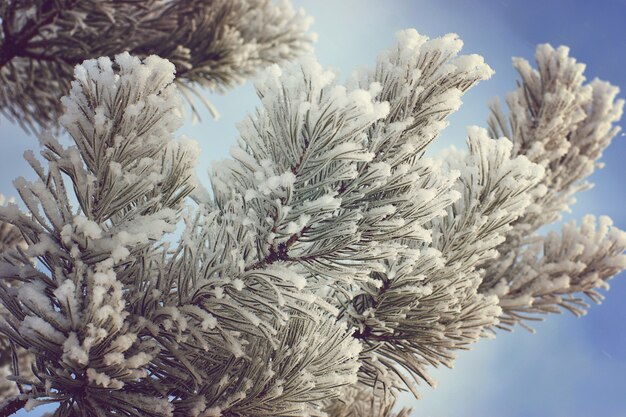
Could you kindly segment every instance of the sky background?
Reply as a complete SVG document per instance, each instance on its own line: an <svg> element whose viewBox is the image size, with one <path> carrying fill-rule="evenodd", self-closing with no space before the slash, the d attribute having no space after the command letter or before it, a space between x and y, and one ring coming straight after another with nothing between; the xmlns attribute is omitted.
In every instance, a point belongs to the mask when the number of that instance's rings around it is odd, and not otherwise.
<svg viewBox="0 0 626 417"><path fill-rule="evenodd" d="M497 73L493 78L480 84L464 97L464 106L450 119L451 124L435 147L440 149L451 144L463 145L466 125L485 125L488 99L502 95L514 87L516 76L510 65L512 55L532 59L537 43L570 46L572 56L587 64L586 76L590 80L596 77L610 81L626 92L626 0L534 0L524 1L502 0L292 0L316 19L312 29L319 37L315 50L321 65L339 69L344 76L355 68L373 64L378 53L393 43L395 31L412 27L431 38L455 31L465 42L464 53L480 53ZM469 351L459 353L455 368L434 371L439 388L422 387L422 399L403 398L404 403L414 407L413 417L626 417L626 275L615 278L602 306L593 306L587 316L577 319L569 315L550 316L546 322L535 326L537 332L534 336L520 328L512 333L500 333L495 340L482 340ZM198 125L187 124L180 132L197 140L204 151L200 160L201 178L212 162L225 158L237 135L235 125L258 104L253 89L249 82L225 95L209 97L223 116L215 121L206 112ZM626 138L619 136L603 158L607 166L592 176L595 188L578 196L578 203L563 220L580 219L585 213L610 215L617 226L626 230L626 191L622 185L626 175ZM0 194L15 195L11 181L18 176L33 177L21 156L25 149L37 149L37 140L0 118ZM42 414L38 410L24 415L34 417Z"/></svg>

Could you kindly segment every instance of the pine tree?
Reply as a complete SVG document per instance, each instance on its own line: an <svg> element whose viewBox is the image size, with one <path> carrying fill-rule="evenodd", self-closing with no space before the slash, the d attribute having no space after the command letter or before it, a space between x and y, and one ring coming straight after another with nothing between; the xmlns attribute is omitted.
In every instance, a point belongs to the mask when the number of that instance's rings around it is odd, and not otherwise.
<svg viewBox="0 0 626 417"><path fill-rule="evenodd" d="M195 177L196 143L173 139L182 119L180 88L174 77L176 64L155 56L140 58L127 53L87 60L77 66L58 121L74 143L63 147L52 134L41 135L43 163L30 152L26 157L39 179L15 183L27 214L12 203L0 209L0 220L19 231L27 245L4 249L0 258L0 299L6 310L0 328L17 356L21 348L35 355L29 375L15 358L11 379L21 394L8 398L0 415L50 402L59 404L54 416L256 416L409 417L410 410L393 408L398 392L409 389L417 396L419 382L431 383L429 367L452 364L456 352L483 337L563 308L579 315L586 306L580 295L599 301L607 280L626 268L626 234L611 225L610 219L586 217L580 226L568 223L560 234L538 235L540 227L556 221L599 163L598 159L616 133L623 106L615 87L601 81L584 82L583 69L563 48L537 47L537 70L524 60L514 61L522 80L507 99L508 114L495 103L489 129L468 128L468 150L450 150L437 160L424 153L445 127L465 92L493 73L478 55L458 55L463 44L454 34L433 40L409 30L398 33L396 45L380 55L373 69L360 71L342 86L310 56L283 69L272 65L256 83L261 105L239 125L240 138L230 158L212 170L210 190L204 190Z"/></svg>

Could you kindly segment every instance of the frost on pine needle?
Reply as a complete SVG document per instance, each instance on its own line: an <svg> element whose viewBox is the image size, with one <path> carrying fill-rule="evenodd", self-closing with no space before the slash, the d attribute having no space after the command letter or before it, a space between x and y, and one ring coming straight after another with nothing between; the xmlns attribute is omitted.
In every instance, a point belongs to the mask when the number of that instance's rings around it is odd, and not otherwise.
<svg viewBox="0 0 626 417"><path fill-rule="evenodd" d="M582 69L563 50L539 47L539 72L517 60L523 83L509 98L510 116L495 108L489 131L470 126L466 150L451 149L438 158L425 157L426 147L437 138L467 90L494 73L479 57L458 55L462 44L455 34L432 40L409 29L398 34L396 44L380 56L373 69L355 73L344 86L310 56L284 69L271 65L256 84L260 106L238 126L240 137L229 158L211 171L211 193L201 193L194 175L198 145L188 140L173 140L181 121L182 102L174 75L175 65L153 55L142 60L128 53L86 61L78 66L59 121L75 143L65 148L52 135L41 136L46 167L30 152L24 155L39 179L14 182L28 214L11 205L0 209L0 220L22 234L25 244L3 250L0 259L0 296L4 309L0 329L12 353L11 376L23 393L8 403L28 407L49 401L60 404L54 415L200 417L308 416L357 417L408 417L410 409L396 410L397 394L408 389L418 397L417 383L435 383L429 375L430 366L452 366L455 354L498 327L510 327L532 314L558 311L559 305L579 315L585 306L579 292L598 302L607 279L624 269L626 237L605 218L585 217L581 225L569 224L543 238L535 232L558 217L613 137L622 106L613 87L598 81L583 86ZM20 351L34 359L31 375L24 372ZM265 21L257 15L251 27Z"/></svg>

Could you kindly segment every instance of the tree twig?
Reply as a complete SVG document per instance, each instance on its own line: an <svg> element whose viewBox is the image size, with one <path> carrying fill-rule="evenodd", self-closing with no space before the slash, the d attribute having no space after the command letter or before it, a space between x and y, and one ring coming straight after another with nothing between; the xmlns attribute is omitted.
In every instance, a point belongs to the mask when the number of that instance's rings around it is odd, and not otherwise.
<svg viewBox="0 0 626 417"><path fill-rule="evenodd" d="M27 402L22 395L17 395L7 400L0 405L0 417L8 417L20 410L23 409Z"/></svg>

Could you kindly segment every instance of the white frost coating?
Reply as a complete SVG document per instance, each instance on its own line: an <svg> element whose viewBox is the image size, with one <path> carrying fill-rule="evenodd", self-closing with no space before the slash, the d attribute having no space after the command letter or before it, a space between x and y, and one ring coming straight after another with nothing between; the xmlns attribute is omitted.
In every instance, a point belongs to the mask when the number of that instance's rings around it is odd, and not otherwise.
<svg viewBox="0 0 626 417"><path fill-rule="evenodd" d="M130 368L139 368L144 366L149 363L152 359L152 356L147 354L144 352L139 352L137 354L127 358L126 361L126 365Z"/></svg>
<svg viewBox="0 0 626 417"><path fill-rule="evenodd" d="M63 345L63 360L71 364L76 363L83 366L89 364L89 359L88 352L84 350L80 344L77 336L75 332L71 332L68 337L65 341Z"/></svg>
<svg viewBox="0 0 626 417"><path fill-rule="evenodd" d="M62 345L66 339L64 335L50 324L39 317L27 316L23 320L20 326L20 331L24 337L34 341L35 340L40 339Z"/></svg>
<svg viewBox="0 0 626 417"><path fill-rule="evenodd" d="M341 205L341 200L330 194L326 194L314 200L306 201L302 206L302 210L311 213L321 212L328 211L332 211L338 209Z"/></svg>
<svg viewBox="0 0 626 417"><path fill-rule="evenodd" d="M457 57L453 62L453 65L459 70L472 75L470 76L478 77L481 79L488 79L492 77L496 72L486 64L483 57L479 55L475 54L470 54Z"/></svg>
<svg viewBox="0 0 626 417"><path fill-rule="evenodd" d="M124 352L128 350L137 339L137 335L133 333L124 334L119 336L111 343L111 347L115 349L119 349L119 351Z"/></svg>
<svg viewBox="0 0 626 417"><path fill-rule="evenodd" d="M207 408L201 415L201 417L221 417L222 415L222 410L221 408L217 406L212 406L214 407Z"/></svg>
<svg viewBox="0 0 626 417"><path fill-rule="evenodd" d="M236 278L238 279L233 280L233 287L239 291L241 291L244 287L244 282L240 279Z"/></svg>
<svg viewBox="0 0 626 417"><path fill-rule="evenodd" d="M125 247L120 245L120 246L115 247L111 252L111 259L116 263L121 261L125 259L130 255L130 251Z"/></svg>
<svg viewBox="0 0 626 417"><path fill-rule="evenodd" d="M123 353L119 352L109 352L111 353L107 353L104 357L104 362L106 366L122 364L124 361L124 357Z"/></svg>
<svg viewBox="0 0 626 417"><path fill-rule="evenodd" d="M201 326L202 324L203 329L214 329L217 324L217 319L208 313L207 315L202 321Z"/></svg>
<svg viewBox="0 0 626 417"><path fill-rule="evenodd" d="M296 289L301 290L305 288L307 283L306 281L306 277L302 275L296 273L290 270L285 269L280 272L283 278L290 282L294 285Z"/></svg>
<svg viewBox="0 0 626 417"><path fill-rule="evenodd" d="M76 326L81 320L81 310L79 302L76 296L76 287L74 283L71 279L66 279L53 293L59 302L65 310L65 314L69 317L73 326Z"/></svg>
<svg viewBox="0 0 626 417"><path fill-rule="evenodd" d="M121 381L114 379L103 373L98 372L93 368L89 368L85 371L89 381L90 382L100 386L104 388L121 389L124 385Z"/></svg>

